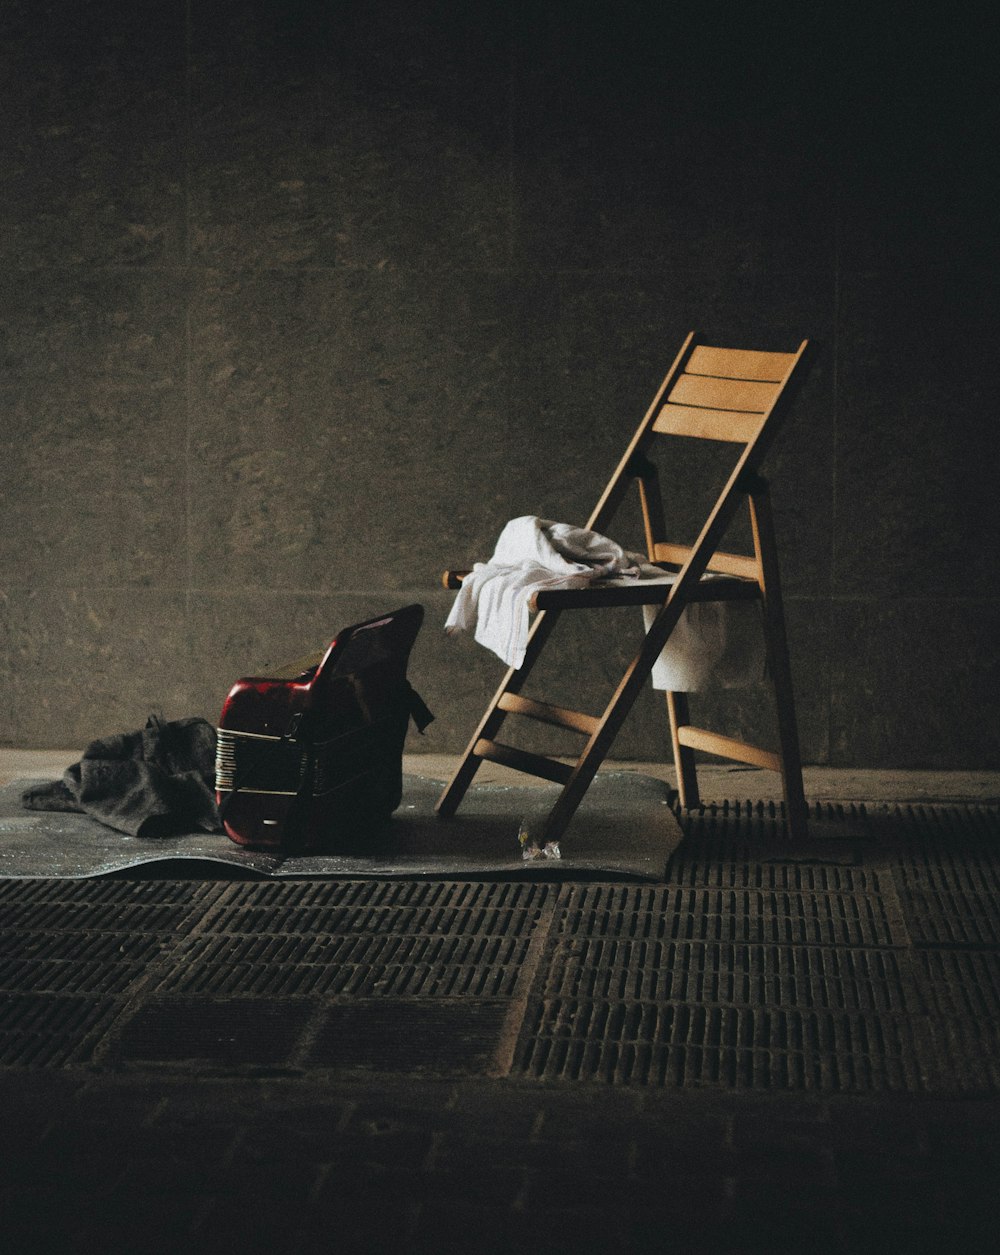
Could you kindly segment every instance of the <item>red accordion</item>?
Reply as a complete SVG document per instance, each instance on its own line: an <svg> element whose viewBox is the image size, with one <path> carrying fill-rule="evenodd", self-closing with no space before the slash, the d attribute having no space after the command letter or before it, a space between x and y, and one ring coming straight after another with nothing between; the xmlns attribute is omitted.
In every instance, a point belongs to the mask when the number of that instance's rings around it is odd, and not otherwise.
<svg viewBox="0 0 1000 1255"><path fill-rule="evenodd" d="M432 717L406 678L409 655L422 623L423 607L413 605L346 629L321 653L277 670L272 676L240 679L229 691L219 719L216 764L216 796L225 832L239 845L285 853L304 853L354 844L382 824L398 806L402 795L402 749L411 716L422 731Z"/></svg>

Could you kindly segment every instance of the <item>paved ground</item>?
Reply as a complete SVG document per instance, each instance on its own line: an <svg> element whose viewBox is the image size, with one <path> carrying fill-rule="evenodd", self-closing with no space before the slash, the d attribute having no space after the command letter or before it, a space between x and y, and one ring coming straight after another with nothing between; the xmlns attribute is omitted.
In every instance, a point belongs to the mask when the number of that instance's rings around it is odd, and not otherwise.
<svg viewBox="0 0 1000 1255"><path fill-rule="evenodd" d="M94 1075L58 1070L0 1074L4 1111L5 1249L12 1251L316 1252L402 1250L434 1252L578 1251L709 1252L993 1252L996 1248L997 1102L670 1092L489 1081L415 1081L404 1077L241 1079L183 1072L166 1075Z"/></svg>
<svg viewBox="0 0 1000 1255"><path fill-rule="evenodd" d="M815 846L802 855L783 845L773 808L731 802L688 820L688 838L664 885L471 882L268 882L150 877L0 884L0 1234L11 1252L493 1252L991 1252L996 1249L1000 1108L1000 838L993 779L906 778L918 804L898 806L900 782L851 779L841 792L879 794L866 805L818 805Z"/></svg>

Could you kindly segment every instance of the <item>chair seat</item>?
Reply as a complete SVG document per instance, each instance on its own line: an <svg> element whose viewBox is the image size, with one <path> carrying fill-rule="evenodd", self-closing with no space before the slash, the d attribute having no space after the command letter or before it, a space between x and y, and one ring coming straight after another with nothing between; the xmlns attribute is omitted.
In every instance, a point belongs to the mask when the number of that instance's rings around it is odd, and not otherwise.
<svg viewBox="0 0 1000 1255"><path fill-rule="evenodd" d="M636 581L607 580L582 588L547 588L536 593L530 601L531 611L621 607L628 606L661 605L667 600L678 572L667 572L662 579L648 579ZM706 574L686 600L691 601L758 600L762 596L758 581L737 577Z"/></svg>

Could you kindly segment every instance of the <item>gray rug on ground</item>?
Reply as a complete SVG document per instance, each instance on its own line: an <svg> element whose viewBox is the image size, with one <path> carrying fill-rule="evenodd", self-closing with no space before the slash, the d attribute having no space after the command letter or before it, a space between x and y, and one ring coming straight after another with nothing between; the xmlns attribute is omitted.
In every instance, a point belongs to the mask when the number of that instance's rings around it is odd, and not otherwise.
<svg viewBox="0 0 1000 1255"><path fill-rule="evenodd" d="M671 791L662 781L632 773L613 772L597 776L561 842L561 859L523 860L517 836L524 820L530 832L542 820L560 792L557 786L472 786L455 819L443 823L433 812L442 782L406 775L401 806L370 852L362 855L329 854L280 859L266 853L243 850L223 835L195 833L169 838L135 838L122 835L82 814L25 811L20 804L21 792L34 781L22 780L0 789L0 878L87 878L169 859L223 864L268 876L391 877L569 877L582 873L655 880L663 879L669 859L683 835L670 805Z"/></svg>

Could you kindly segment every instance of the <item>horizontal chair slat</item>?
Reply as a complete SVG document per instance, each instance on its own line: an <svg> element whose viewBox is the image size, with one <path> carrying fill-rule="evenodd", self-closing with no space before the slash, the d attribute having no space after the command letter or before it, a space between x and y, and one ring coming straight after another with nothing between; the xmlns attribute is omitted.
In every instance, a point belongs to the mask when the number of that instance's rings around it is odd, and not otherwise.
<svg viewBox="0 0 1000 1255"><path fill-rule="evenodd" d="M780 771L780 760L777 754L739 740L689 725L684 725L677 729L678 739L683 746L709 753L732 760L774 771Z"/></svg>
<svg viewBox="0 0 1000 1255"><path fill-rule="evenodd" d="M784 379L795 358L796 354L727 349L699 345L692 351L685 368L690 373L726 378L777 382Z"/></svg>
<svg viewBox="0 0 1000 1255"><path fill-rule="evenodd" d="M760 577L756 559L749 556L720 551L715 551L706 568L710 571L756 581ZM693 551L689 546L670 543L657 543L654 547L654 561L670 563L680 567L687 562Z"/></svg>
<svg viewBox="0 0 1000 1255"><path fill-rule="evenodd" d="M597 728L600 722L598 718L576 711L527 698L517 694L507 692L499 699L498 706L506 712L520 715L587 735L591 735Z"/></svg>
<svg viewBox="0 0 1000 1255"><path fill-rule="evenodd" d="M769 382L739 380L684 374L679 377L668 395L667 400L672 403L691 406L763 414L770 408L779 390L779 385Z"/></svg>
<svg viewBox="0 0 1000 1255"><path fill-rule="evenodd" d="M561 762L490 740L479 739L473 748L473 753L476 757L510 767L516 770L562 785L566 783L572 774L572 767Z"/></svg>
<svg viewBox="0 0 1000 1255"><path fill-rule="evenodd" d="M653 425L654 430L661 434L709 439L747 444L756 436L764 420L761 414L702 408L674 404L668 402L661 410Z"/></svg>

